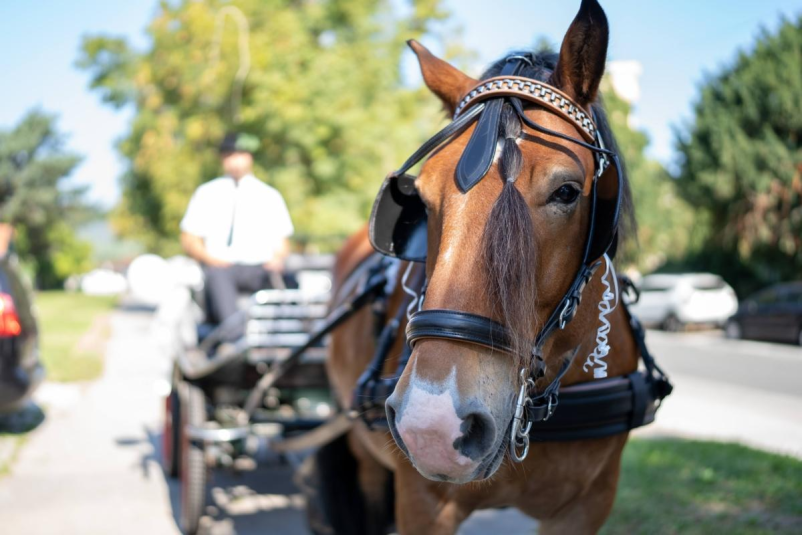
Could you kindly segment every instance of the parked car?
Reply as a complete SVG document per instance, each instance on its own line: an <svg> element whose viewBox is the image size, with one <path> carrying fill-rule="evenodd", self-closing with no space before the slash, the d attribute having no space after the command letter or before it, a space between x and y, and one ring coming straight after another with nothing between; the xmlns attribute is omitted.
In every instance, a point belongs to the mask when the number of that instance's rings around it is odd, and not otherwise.
<svg viewBox="0 0 802 535"><path fill-rule="evenodd" d="M36 319L33 312L29 291L20 278L17 267L16 256L12 253L0 256L0 413L13 412L22 406L29 398L45 375L39 359L38 346L38 331Z"/></svg>
<svg viewBox="0 0 802 535"><path fill-rule="evenodd" d="M687 274L654 274L645 276L639 285L640 297L639 301L631 307L631 311L646 325L660 327L669 331L680 331L688 324L710 324L722 327L726 321L738 308L737 296L731 287L719 276L707 273L689 273Z"/></svg>
<svg viewBox="0 0 802 535"><path fill-rule="evenodd" d="M802 347L802 281L775 285L765 289L751 296L742 303L736 314L729 319L724 329L728 338L746 338L797 343Z"/></svg>

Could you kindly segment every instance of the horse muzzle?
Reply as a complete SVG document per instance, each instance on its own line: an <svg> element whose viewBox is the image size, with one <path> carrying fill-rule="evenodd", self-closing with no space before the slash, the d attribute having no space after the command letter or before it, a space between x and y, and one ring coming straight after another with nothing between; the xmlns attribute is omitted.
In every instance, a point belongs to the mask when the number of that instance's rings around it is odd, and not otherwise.
<svg viewBox="0 0 802 535"><path fill-rule="evenodd" d="M448 390L438 393L434 393L413 384L405 395L401 396L395 393L387 399L386 408L390 430L398 446L422 475L432 480L462 483L486 477L498 467L498 453L501 436L494 419L488 410L475 400L462 404L456 403Z"/></svg>

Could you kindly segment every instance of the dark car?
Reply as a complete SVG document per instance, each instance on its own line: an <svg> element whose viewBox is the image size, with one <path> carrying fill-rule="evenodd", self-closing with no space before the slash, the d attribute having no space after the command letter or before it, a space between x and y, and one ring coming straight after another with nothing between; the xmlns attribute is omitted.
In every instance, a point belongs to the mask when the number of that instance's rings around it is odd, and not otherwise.
<svg viewBox="0 0 802 535"><path fill-rule="evenodd" d="M16 256L12 253L0 257L0 413L13 412L22 406L29 398L45 375L39 359L38 348L38 332L37 323L33 312L29 290L23 283L19 275Z"/></svg>
<svg viewBox="0 0 802 535"><path fill-rule="evenodd" d="M737 313L728 320L725 329L726 335L730 338L743 338L768 340L794 343L802 345L802 282L793 282L774 285L755 294L742 302Z"/></svg>

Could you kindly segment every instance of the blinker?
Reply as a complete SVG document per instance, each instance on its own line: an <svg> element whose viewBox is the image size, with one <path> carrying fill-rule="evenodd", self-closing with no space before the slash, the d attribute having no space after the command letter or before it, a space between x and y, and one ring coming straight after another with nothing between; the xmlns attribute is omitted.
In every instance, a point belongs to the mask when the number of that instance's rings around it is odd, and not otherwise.
<svg viewBox="0 0 802 535"><path fill-rule="evenodd" d="M369 236L374 249L386 255L410 261L425 262L427 251L427 219L426 208L414 185L415 177L407 174L396 175L391 173L387 178L381 188L374 203L369 225Z"/></svg>

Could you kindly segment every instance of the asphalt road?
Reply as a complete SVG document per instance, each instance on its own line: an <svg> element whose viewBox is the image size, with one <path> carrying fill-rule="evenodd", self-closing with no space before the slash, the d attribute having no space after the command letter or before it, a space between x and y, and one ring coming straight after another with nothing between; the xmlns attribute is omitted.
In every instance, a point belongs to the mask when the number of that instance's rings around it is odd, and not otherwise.
<svg viewBox="0 0 802 535"><path fill-rule="evenodd" d="M675 386L675 390L660 409L655 423L635 432L635 436L674 435L693 438L734 441L758 448L802 458L802 348L790 345L751 341L728 340L718 331L675 334L651 331L647 333L648 346Z"/></svg>
<svg viewBox="0 0 802 535"><path fill-rule="evenodd" d="M7 533L81 535L142 535L177 535L178 483L165 478L159 466L162 400L169 364L150 336L151 316L140 311L119 311L112 317L113 336L108 348L105 373L98 382L80 385L43 385L36 397L48 416L43 424L30 434L9 475L0 480L0 531ZM656 423L636 432L636 436L667 435L740 441L757 447L802 456L802 349L791 346L724 340L719 333L670 334L650 331L646 341L675 384L675 392L660 409ZM208 494L209 507L202 528L206 535L306 534L302 496L292 482L293 463L269 455L256 471L238 474L216 469ZM477 512L464 526L459 535L499 532L511 535L535 532L535 523L514 510Z"/></svg>
<svg viewBox="0 0 802 535"><path fill-rule="evenodd" d="M646 342L665 371L730 385L768 392L774 394L783 394L802 399L802 347L786 344L726 339L720 331L675 334L649 330Z"/></svg>

